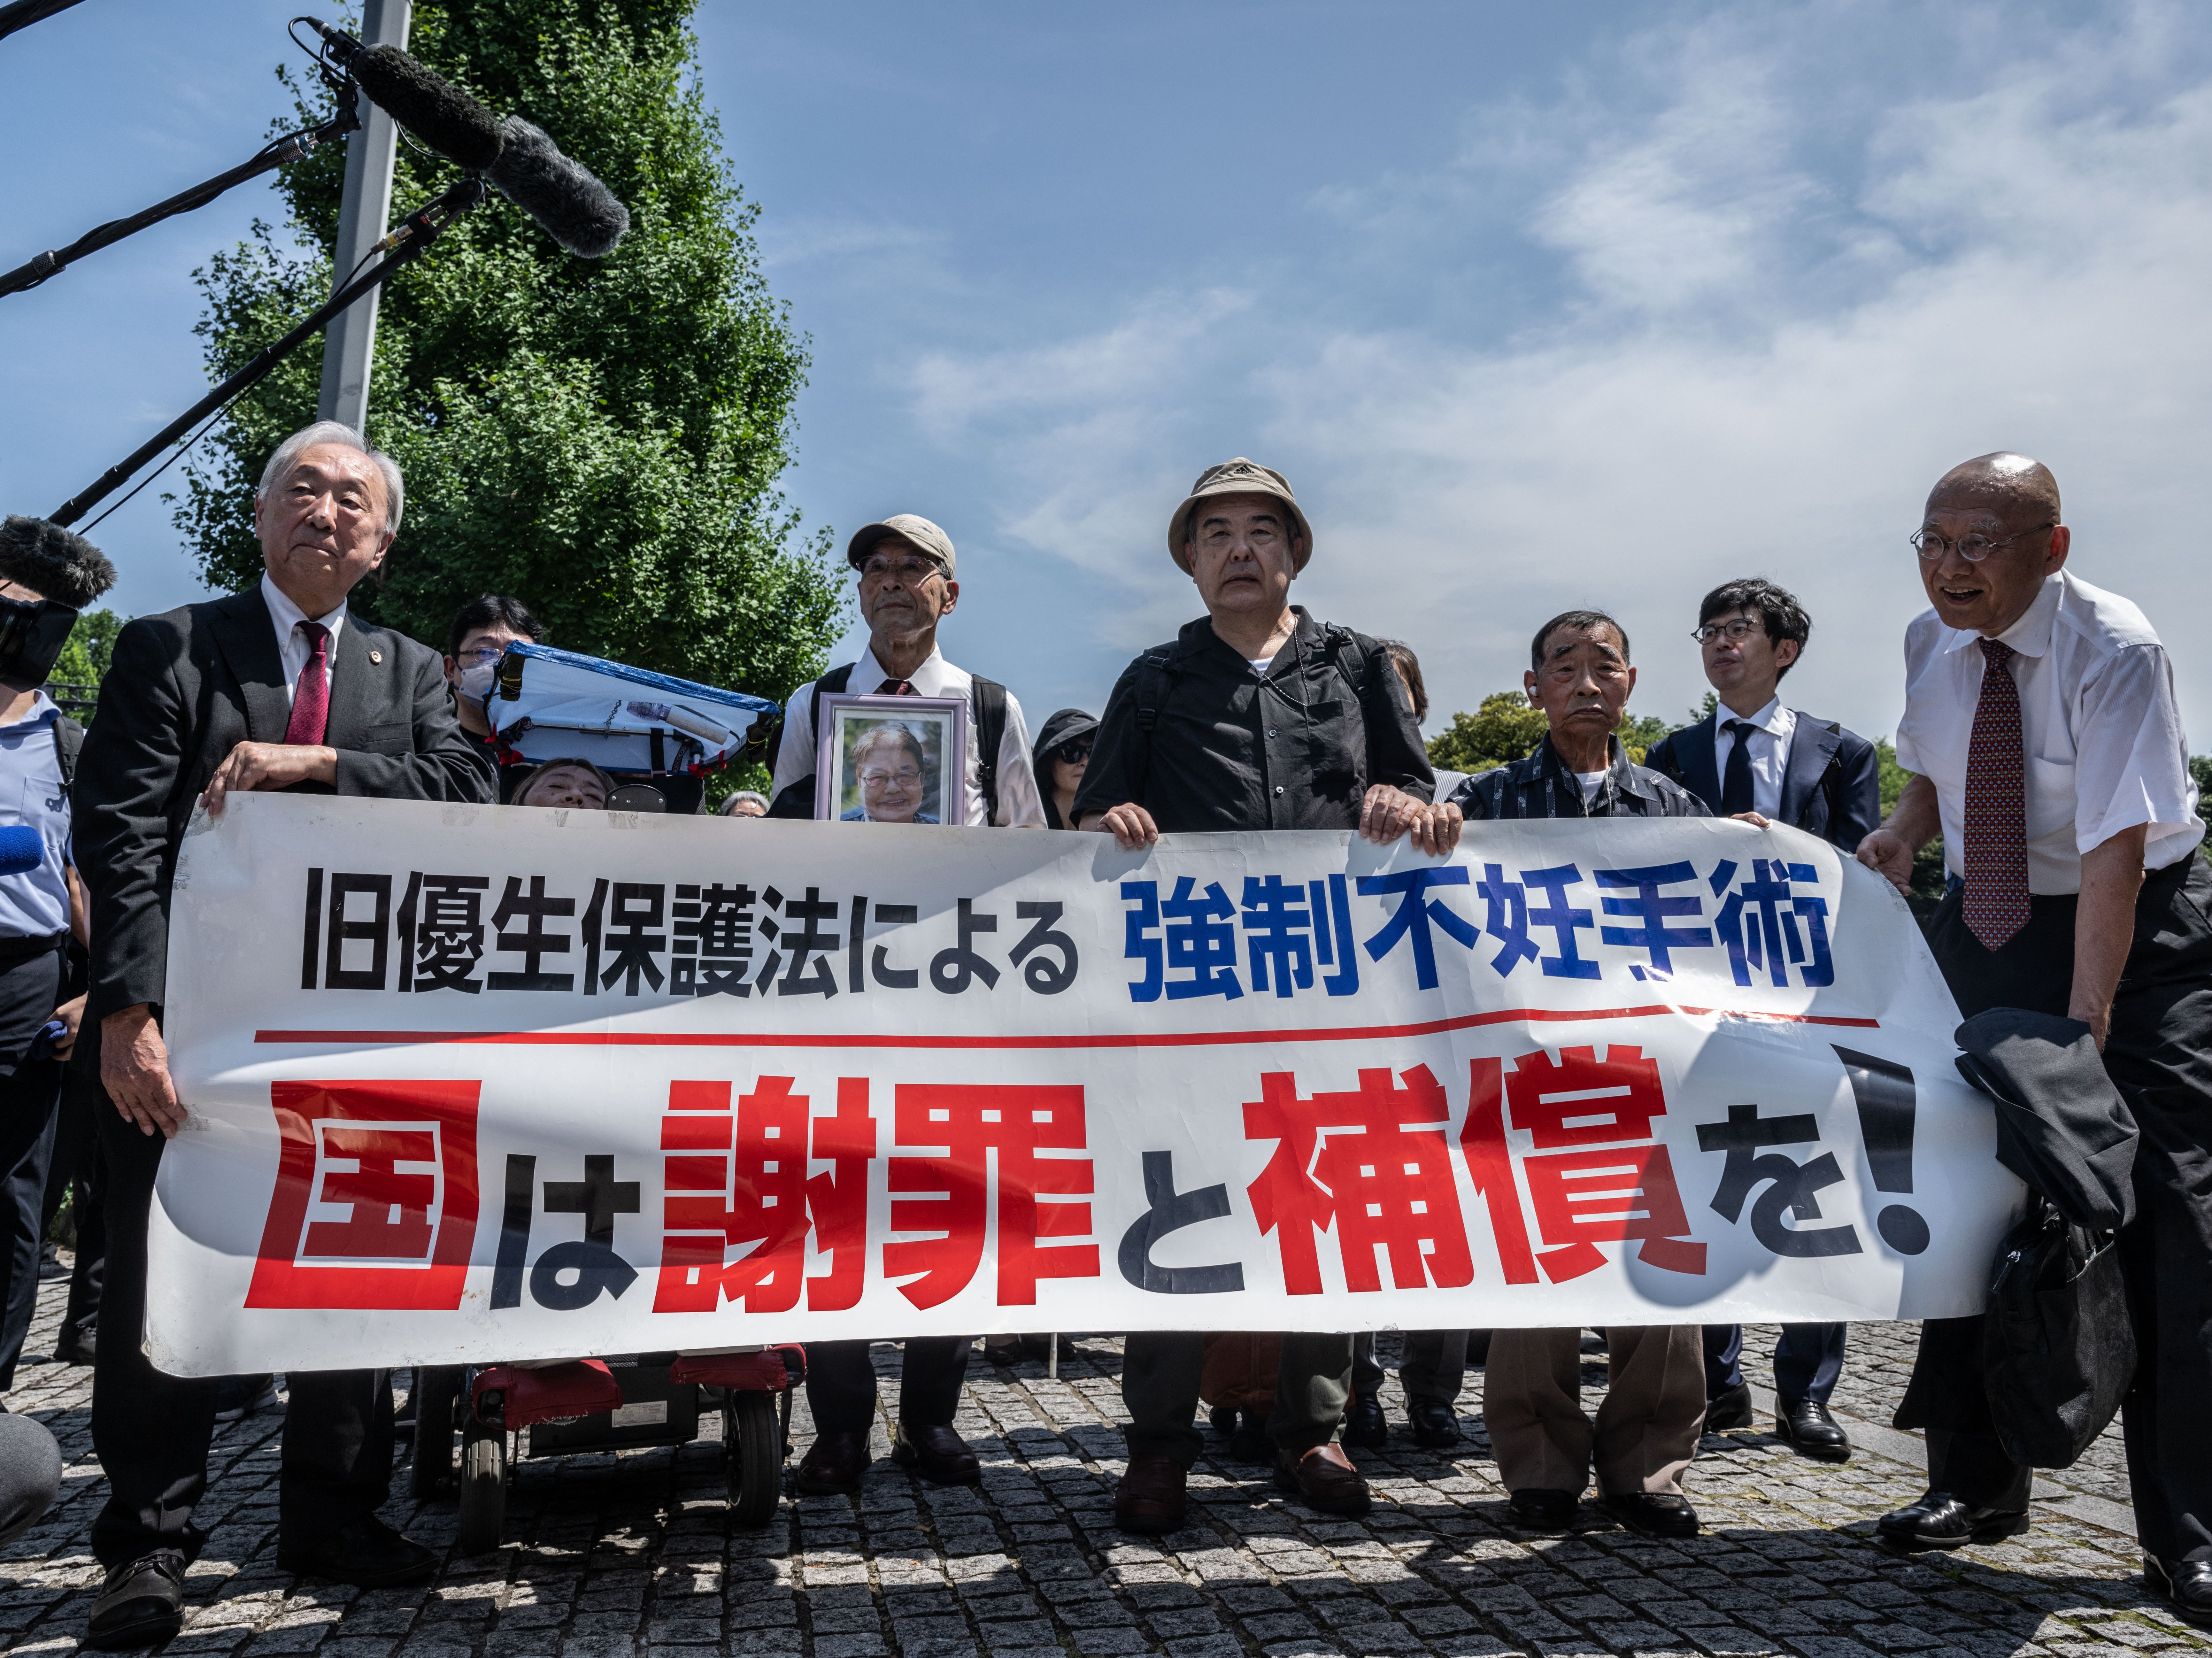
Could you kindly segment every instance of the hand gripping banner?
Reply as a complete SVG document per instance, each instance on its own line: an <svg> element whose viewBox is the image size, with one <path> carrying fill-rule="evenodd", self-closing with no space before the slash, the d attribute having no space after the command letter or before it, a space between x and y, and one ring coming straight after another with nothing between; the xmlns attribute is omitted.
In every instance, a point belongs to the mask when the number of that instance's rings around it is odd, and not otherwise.
<svg viewBox="0 0 2212 1658"><path fill-rule="evenodd" d="M245 794L188 835L175 886L165 1026L189 1126L166 1150L149 1236L149 1352L178 1374L472 1362L1024 1329L1346 1329L1926 1318L1978 1311L1994 1248L2023 1191L1995 1162L1991 1112L1954 1071L1955 1009L1903 902L1883 882L1802 833L1718 821L1620 820L1473 825L1450 862L1327 833L1175 837L1133 855L1098 835L779 823Z"/></svg>

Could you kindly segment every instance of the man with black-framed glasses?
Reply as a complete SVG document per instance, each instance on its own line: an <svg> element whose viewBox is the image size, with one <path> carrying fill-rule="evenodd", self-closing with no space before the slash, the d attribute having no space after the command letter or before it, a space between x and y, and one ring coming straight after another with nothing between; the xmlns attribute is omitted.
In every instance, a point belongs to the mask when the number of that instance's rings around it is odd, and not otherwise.
<svg viewBox="0 0 2212 1658"><path fill-rule="evenodd" d="M2123 1416L2134 1510L2149 1585L2192 1624L2212 1628L2212 869L2197 853L2204 835L2166 653L2140 608L2075 575L2055 477L2028 457L1999 452L1960 465L1936 482L1913 540L1929 608L1909 625L1905 642L1907 707L1898 732L1899 762L1916 774L1887 822L1860 846L1858 859L1905 888L1916 850L1941 831L1952 884L1928 926L1929 945L1965 1016L2008 1007L2077 1021L2133 1114L2141 1136L2133 1170L2135 1214L2118 1236L2140 1357ZM1980 1316L1928 1321L1897 1425L1927 1430L1929 1491L1878 1523L1882 1540L1911 1550L1991 1541L2026 1530L2031 1471L2007 1455L1990 1412Z"/></svg>
<svg viewBox="0 0 2212 1658"><path fill-rule="evenodd" d="M1705 595L1695 634L1706 677L1718 700L1711 716L1668 735L1647 753L1644 763L1685 786L1719 817L1752 811L1827 840L1849 857L1881 822L1879 763L1875 744L1838 724L1782 704L1778 686L1808 645L1812 621L1796 597L1770 580L1747 577L1725 583ZM1848 1327L1832 1322L1784 1324L1774 1353L1778 1430L1803 1455L1822 1461L1848 1460L1850 1441L1827 1408L1841 1370ZM1754 1422L1750 1390L1741 1371L1742 1327L1732 1325L1705 1327L1709 1431L1751 1427Z"/></svg>

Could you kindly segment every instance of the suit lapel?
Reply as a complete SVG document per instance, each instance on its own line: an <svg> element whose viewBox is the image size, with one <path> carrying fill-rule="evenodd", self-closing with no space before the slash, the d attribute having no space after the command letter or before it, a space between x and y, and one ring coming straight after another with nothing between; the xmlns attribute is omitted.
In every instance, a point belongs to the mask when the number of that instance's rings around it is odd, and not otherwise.
<svg viewBox="0 0 2212 1658"><path fill-rule="evenodd" d="M368 721L371 709L377 706L385 663L370 661L371 645L361 623L350 613L337 638L325 744L331 748L356 748Z"/></svg>
<svg viewBox="0 0 2212 1658"><path fill-rule="evenodd" d="M289 721L290 709L274 623L258 587L218 602L215 608L214 635L225 661L241 689L250 741L282 744Z"/></svg>
<svg viewBox="0 0 2212 1658"><path fill-rule="evenodd" d="M1781 820L1793 826L1799 823L1820 779L1840 745L1840 731L1834 726L1797 711L1796 724L1784 777L1780 807Z"/></svg>
<svg viewBox="0 0 2212 1658"><path fill-rule="evenodd" d="M1676 735L1677 751L1681 756L1682 782L1717 814L1720 811L1722 791L1716 758L1717 714L1691 726Z"/></svg>

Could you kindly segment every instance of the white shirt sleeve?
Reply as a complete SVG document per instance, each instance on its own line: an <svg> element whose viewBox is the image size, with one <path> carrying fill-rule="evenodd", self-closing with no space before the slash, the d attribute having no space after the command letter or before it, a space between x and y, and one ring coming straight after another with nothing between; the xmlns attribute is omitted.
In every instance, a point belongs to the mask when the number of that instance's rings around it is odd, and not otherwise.
<svg viewBox="0 0 2212 1658"><path fill-rule="evenodd" d="M812 718L813 682L810 681L793 691L787 703L769 792L771 803L788 786L813 774L816 769L816 747Z"/></svg>
<svg viewBox="0 0 2212 1658"><path fill-rule="evenodd" d="M1034 768L1030 741L1020 705L1011 691L1006 693L1006 716L999 750L997 782L999 802L996 826L1043 829L1048 823Z"/></svg>
<svg viewBox="0 0 2212 1658"><path fill-rule="evenodd" d="M2147 867L2163 867L2203 837L2203 824L2196 814L2197 793L2188 768L2186 740L2173 691L2171 662L2160 644L2135 644L2118 651L2080 690L2075 740L2076 851L2085 855L2120 831L2147 824ZM2190 838L2177 848L2172 837L2185 835ZM2164 856L2150 851L2163 843Z"/></svg>

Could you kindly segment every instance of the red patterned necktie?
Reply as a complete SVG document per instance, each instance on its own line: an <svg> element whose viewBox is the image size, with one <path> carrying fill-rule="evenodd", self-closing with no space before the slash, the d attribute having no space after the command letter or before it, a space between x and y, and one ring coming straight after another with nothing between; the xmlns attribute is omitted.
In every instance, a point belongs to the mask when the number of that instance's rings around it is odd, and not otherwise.
<svg viewBox="0 0 2212 1658"><path fill-rule="evenodd" d="M1970 742L1963 812L1964 920L1987 950L2001 948L2025 926L2030 915L2025 826L2022 728L2017 688L2008 666L2013 647L1987 638L1978 641L1986 663Z"/></svg>
<svg viewBox="0 0 2212 1658"><path fill-rule="evenodd" d="M304 622L298 625L307 633L310 642L310 655L299 677L285 738L286 744L319 746L325 741L328 711L327 647L330 631L319 623Z"/></svg>
<svg viewBox="0 0 2212 1658"><path fill-rule="evenodd" d="M910 680L887 678L883 683L876 694L879 695L910 695L915 694Z"/></svg>

